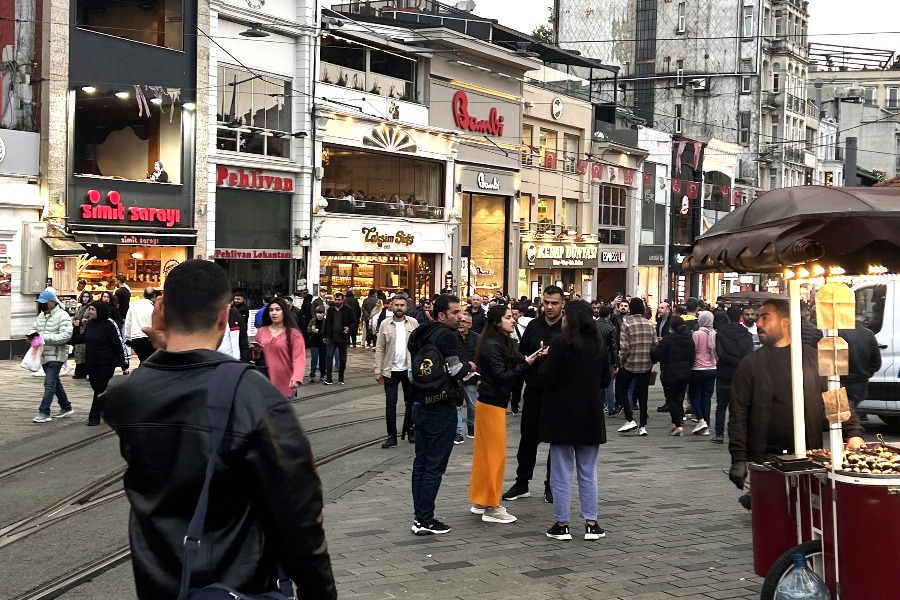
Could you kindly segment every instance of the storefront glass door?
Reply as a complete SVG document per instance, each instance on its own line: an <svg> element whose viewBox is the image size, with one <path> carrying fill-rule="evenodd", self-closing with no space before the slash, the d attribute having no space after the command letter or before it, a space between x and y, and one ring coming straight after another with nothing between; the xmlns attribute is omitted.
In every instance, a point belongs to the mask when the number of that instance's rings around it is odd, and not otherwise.
<svg viewBox="0 0 900 600"><path fill-rule="evenodd" d="M503 290L506 279L509 202L507 197L470 194L465 194L463 198L463 209L462 214L463 224L462 248L463 257L460 276L460 289L464 297L476 292L491 295L497 290Z"/></svg>

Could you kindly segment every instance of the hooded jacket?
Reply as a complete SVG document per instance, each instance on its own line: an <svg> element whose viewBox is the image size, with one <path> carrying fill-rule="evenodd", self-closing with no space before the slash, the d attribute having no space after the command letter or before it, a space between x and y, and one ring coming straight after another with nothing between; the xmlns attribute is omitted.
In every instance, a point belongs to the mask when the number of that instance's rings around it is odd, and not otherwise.
<svg viewBox="0 0 900 600"><path fill-rule="evenodd" d="M437 321L431 323L420 325L410 334L407 346L411 357L414 357L434 333L432 342L442 354L451 382L459 383L470 372L469 363L462 360L463 351L461 338L457 335L455 331L441 322ZM419 410L441 405L456 407L456 402L462 393L461 386L459 386L458 394L452 394L447 398L434 404L427 405L421 404L422 392L413 384L413 398L415 402L420 404Z"/></svg>
<svg viewBox="0 0 900 600"><path fill-rule="evenodd" d="M801 322L801 341L804 346L808 346L816 348L818 343L823 337L823 333L811 322L804 319Z"/></svg>
<svg viewBox="0 0 900 600"><path fill-rule="evenodd" d="M220 459L210 486L211 497L201 547L194 570L192 586L200 587L220 582L248 594L276 590L278 562L298 587L298 598L329 600L337 597L322 521L323 497L310 446L290 403L260 372L246 371L237 389L228 427L219 451ZM198 500L210 451L210 433L206 411L206 397L212 374L217 364L234 359L215 351L200 349L183 352L157 351L127 378L115 378L99 399L104 405L104 418L120 438L120 452L128 465L123 484L130 504L129 537L138 600L170 600L178 596L184 536Z"/></svg>
<svg viewBox="0 0 900 600"><path fill-rule="evenodd" d="M740 323L735 322L723 325L716 331L716 352L718 356L717 367L717 378L721 380L730 380L741 361L745 356L753 352L754 348L752 335L748 329Z"/></svg>
<svg viewBox="0 0 900 600"><path fill-rule="evenodd" d="M70 315L58 305L49 314L41 313L36 317L34 324L34 330L42 335L44 343L41 360L42 364L50 362L65 362L69 356L67 347L73 334L73 326Z"/></svg>
<svg viewBox="0 0 900 600"><path fill-rule="evenodd" d="M867 381L882 368L882 358L877 339L872 331L858 322L854 329L841 329L838 335L848 342L849 358L849 375L840 378L842 383L861 383Z"/></svg>
<svg viewBox="0 0 900 600"><path fill-rule="evenodd" d="M124 371L128 369L127 357L123 341L117 325L111 317L111 307L107 302L93 302L96 313L96 318L87 320L83 331L77 331L73 334L71 342L77 344L85 343L85 351L87 369L102 368L113 368L122 367Z"/></svg>
<svg viewBox="0 0 900 600"><path fill-rule="evenodd" d="M672 331L661 340L656 348L652 350L651 355L652 361L661 363L661 382L666 386L679 384L690 380L695 351L694 342L690 331L685 327L678 331Z"/></svg>

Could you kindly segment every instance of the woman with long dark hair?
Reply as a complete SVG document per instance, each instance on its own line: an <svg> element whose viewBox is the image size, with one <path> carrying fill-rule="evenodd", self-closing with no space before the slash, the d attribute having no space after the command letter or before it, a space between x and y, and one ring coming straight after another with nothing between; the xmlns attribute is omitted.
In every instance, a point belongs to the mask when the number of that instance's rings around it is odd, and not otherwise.
<svg viewBox="0 0 900 600"><path fill-rule="evenodd" d="M104 291L100 293L99 301L107 303L109 305L110 313L110 317L116 324L119 328L120 334L120 338L124 341L122 335L124 320L119 310L119 302L114 293L108 291ZM130 354L126 346L126 360L122 367L122 371L125 375L129 374L129 368L128 357Z"/></svg>
<svg viewBox="0 0 900 600"><path fill-rule="evenodd" d="M561 540L572 540L569 525L573 467L577 469L581 515L585 523L585 540L596 540L606 535L597 522L598 511L597 464L599 446L607 441L605 428L604 407L605 388L611 383L606 346L593 320L593 314L589 304L583 300L567 301L562 312L562 333L555 338L539 371L539 378L544 389L541 408L540 441L549 443L551 468L550 485L553 494L554 524L547 532L548 537Z"/></svg>
<svg viewBox="0 0 900 600"><path fill-rule="evenodd" d="M255 360L264 357L270 380L285 396L290 397L302 383L305 370L305 343L301 332L291 316L287 303L281 297L270 301L265 307L261 326L252 345L252 355Z"/></svg>
<svg viewBox="0 0 900 600"><path fill-rule="evenodd" d="M500 504L506 457L506 411L510 402L512 390L524 379L527 368L539 357L540 351L526 357L521 356L511 334L515 325L509 306L499 305L488 310L485 326L480 336L475 357L481 377L475 420L475 429L478 433L474 443L473 460L469 488L472 513L482 515L483 522L510 523L516 521L516 517L510 514Z"/></svg>
<svg viewBox="0 0 900 600"><path fill-rule="evenodd" d="M79 294L78 303L75 313L72 319L73 327L73 331L83 333L87 322L90 318L89 309L93 301L93 297L90 291L85 290ZM83 344L73 344L74 350L75 370L73 375L73 379L87 379L87 371L85 345Z"/></svg>
<svg viewBox="0 0 900 600"><path fill-rule="evenodd" d="M677 437L683 435L683 425L684 413L682 397L691 378L695 352L695 348L691 333L682 317L678 316L668 317L667 326L670 331L651 352L652 361L661 363L661 380L664 392L666 404L669 410L672 422L670 435Z"/></svg>
<svg viewBox="0 0 900 600"><path fill-rule="evenodd" d="M89 316L83 332L77 331L73 336L73 343L83 343L85 347L87 374L93 393L93 399L87 422L88 426L96 426L100 424L102 409L97 399L105 391L117 367L127 368L127 361L125 348L118 325L112 317L112 307L108 302L96 301L91 304L88 310Z"/></svg>

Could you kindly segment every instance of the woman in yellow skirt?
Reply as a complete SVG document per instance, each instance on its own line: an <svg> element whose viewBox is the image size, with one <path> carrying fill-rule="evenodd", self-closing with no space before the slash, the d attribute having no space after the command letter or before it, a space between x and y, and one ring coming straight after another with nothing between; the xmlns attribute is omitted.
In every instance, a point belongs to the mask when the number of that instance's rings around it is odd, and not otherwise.
<svg viewBox="0 0 900 600"><path fill-rule="evenodd" d="M469 489L472 513L481 515L483 521L493 523L511 523L517 520L500 503L506 458L506 411L510 401L512 391L523 379L527 369L540 355L541 350L525 358L520 354L514 340L510 337L515 325L511 311L507 305L496 305L489 310L476 352L476 360L481 378L477 408L475 412L475 429L479 434L475 437L473 460Z"/></svg>

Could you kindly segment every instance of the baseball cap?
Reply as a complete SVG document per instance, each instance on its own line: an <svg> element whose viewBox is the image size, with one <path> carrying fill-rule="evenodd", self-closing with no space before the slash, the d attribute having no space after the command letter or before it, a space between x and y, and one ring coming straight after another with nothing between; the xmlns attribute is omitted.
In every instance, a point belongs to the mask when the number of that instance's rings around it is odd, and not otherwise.
<svg viewBox="0 0 900 600"><path fill-rule="evenodd" d="M44 290L39 296L36 302L41 303L46 303L50 301L53 301L59 304L59 300L54 293L48 290Z"/></svg>

